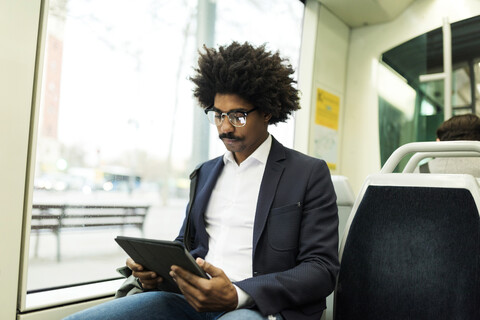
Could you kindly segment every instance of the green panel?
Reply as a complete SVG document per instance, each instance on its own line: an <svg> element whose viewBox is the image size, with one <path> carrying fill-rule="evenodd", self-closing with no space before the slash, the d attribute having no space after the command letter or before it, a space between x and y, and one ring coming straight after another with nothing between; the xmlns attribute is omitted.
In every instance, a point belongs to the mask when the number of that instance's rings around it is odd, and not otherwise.
<svg viewBox="0 0 480 320"><path fill-rule="evenodd" d="M415 141L414 132L414 126L413 119L409 120L402 111L397 108L381 97L379 97L379 131L380 147L381 165L383 166L392 153L403 144ZM395 172L401 171L407 163L405 162L409 160L401 161Z"/></svg>

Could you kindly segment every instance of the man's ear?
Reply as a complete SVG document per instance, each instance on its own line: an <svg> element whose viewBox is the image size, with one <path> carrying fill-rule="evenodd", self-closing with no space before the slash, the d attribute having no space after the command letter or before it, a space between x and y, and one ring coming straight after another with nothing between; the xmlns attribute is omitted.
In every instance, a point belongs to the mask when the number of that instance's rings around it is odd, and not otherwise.
<svg viewBox="0 0 480 320"><path fill-rule="evenodd" d="M267 124L268 123L272 116L272 114L264 114L264 120Z"/></svg>

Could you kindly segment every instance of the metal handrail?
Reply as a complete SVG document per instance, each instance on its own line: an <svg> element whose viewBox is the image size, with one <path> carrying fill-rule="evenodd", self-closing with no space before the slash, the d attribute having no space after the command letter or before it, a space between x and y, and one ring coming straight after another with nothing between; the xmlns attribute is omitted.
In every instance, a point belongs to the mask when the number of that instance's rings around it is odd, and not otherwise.
<svg viewBox="0 0 480 320"><path fill-rule="evenodd" d="M406 144L396 149L388 159L379 173L392 173L404 157L412 153L421 154L418 156L414 155L415 166L422 159L426 157L436 156L441 157L451 157L470 156L474 156L473 153L477 154L477 156L480 156L480 141L442 141L438 142L415 142ZM409 170L412 165L409 164L411 160L407 163ZM411 171L404 170L404 172L411 172Z"/></svg>

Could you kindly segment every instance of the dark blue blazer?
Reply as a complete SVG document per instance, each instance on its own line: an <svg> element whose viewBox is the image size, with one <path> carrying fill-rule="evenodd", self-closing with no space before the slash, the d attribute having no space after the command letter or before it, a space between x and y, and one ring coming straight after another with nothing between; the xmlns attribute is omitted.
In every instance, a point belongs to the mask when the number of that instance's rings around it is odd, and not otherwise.
<svg viewBox="0 0 480 320"><path fill-rule="evenodd" d="M323 160L307 156L284 146L272 138L272 145L261 184L254 223L253 246L253 277L234 283L251 296L260 312L265 315L280 313L286 320L319 319L325 307L325 298L333 291L339 266L338 259L338 221L336 197L328 168ZM190 227L193 243L191 252L194 257L205 257L208 250L208 235L205 228L204 215L213 189L224 165L222 157L218 157L203 164L198 172L197 192L190 215ZM177 240L182 241L185 227L185 221Z"/></svg>

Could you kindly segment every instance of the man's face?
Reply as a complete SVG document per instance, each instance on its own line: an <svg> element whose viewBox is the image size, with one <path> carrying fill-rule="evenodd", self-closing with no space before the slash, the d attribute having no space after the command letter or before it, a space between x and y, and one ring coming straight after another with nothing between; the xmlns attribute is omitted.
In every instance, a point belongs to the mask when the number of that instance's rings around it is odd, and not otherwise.
<svg viewBox="0 0 480 320"><path fill-rule="evenodd" d="M224 117L222 123L217 126L219 137L223 142L226 148L233 153L238 164L245 160L249 156L263 143L268 136L268 122L272 115L266 115L257 109L248 114L245 126L241 127L236 127L231 124L227 116ZM227 113L233 110L247 112L255 107L237 95L233 94L216 94L213 108L220 113Z"/></svg>

